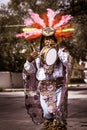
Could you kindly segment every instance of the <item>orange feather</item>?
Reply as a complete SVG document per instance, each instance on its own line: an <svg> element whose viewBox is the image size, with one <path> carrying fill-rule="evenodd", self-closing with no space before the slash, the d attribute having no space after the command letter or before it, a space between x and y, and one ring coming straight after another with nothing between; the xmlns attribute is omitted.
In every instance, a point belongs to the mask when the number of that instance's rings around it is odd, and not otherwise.
<svg viewBox="0 0 87 130"><path fill-rule="evenodd" d="M55 37L63 37L67 38L72 36L73 33L68 32L64 33L66 32L56 32L55 35Z"/></svg>
<svg viewBox="0 0 87 130"><path fill-rule="evenodd" d="M41 37L42 34L40 33L38 34L37 34L30 36L25 39L29 40L33 40L38 38Z"/></svg>
<svg viewBox="0 0 87 130"><path fill-rule="evenodd" d="M58 27L56 28L56 32L59 31L57 32L64 30L62 29L67 29L72 27L72 25L68 23L69 24L67 24L63 26Z"/></svg>
<svg viewBox="0 0 87 130"><path fill-rule="evenodd" d="M62 17L62 14L59 14L55 16L52 27L60 21Z"/></svg>
<svg viewBox="0 0 87 130"><path fill-rule="evenodd" d="M69 24L67 24L63 26L62 27L61 25L62 29L67 29L72 27L72 25L68 23Z"/></svg>
<svg viewBox="0 0 87 130"><path fill-rule="evenodd" d="M40 16L44 21L45 25L48 26L49 26L48 18L46 13L42 13Z"/></svg>
<svg viewBox="0 0 87 130"><path fill-rule="evenodd" d="M30 25L32 26L31 27L40 29L44 29L43 28L39 23L34 23Z"/></svg>

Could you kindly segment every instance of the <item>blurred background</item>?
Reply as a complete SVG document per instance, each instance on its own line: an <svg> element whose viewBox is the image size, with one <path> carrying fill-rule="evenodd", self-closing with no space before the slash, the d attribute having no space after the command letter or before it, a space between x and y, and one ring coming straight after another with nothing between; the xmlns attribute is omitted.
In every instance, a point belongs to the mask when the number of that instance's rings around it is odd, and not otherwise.
<svg viewBox="0 0 87 130"><path fill-rule="evenodd" d="M25 107L24 91L22 79L22 72L23 66L26 60L26 59L32 51L31 47L31 43L35 47L40 45L40 39L30 42L20 38L18 40L15 35L21 32L22 32L22 28L25 26L24 23L24 18L30 17L28 12L32 9L35 12L41 14L39 13L45 12L47 8L51 8L52 9L57 13L63 12L65 14L70 14L74 17L71 21L72 24L75 29L73 37L70 39L66 39L63 44L66 46L72 56L74 60L74 63L71 76L70 83L68 86L68 104L67 102L68 110L68 122L67 126L68 130L86 130L87 128L87 0L0 0L0 130L33 130L38 129L36 130L41 130L42 126L41 124L37 126L33 123L26 110Z"/></svg>
<svg viewBox="0 0 87 130"><path fill-rule="evenodd" d="M21 32L23 27L24 27L24 18L30 17L28 12L32 9L35 12L40 14L48 8L54 9L53 10L57 13L63 12L66 14L71 14L73 17L72 21L71 21L75 29L73 38L72 38L68 40L64 41L65 46L67 47L74 60L74 64L71 78L70 82L71 84L86 83L87 81L87 39L86 41L87 35L87 1L85 0L30 0L0 0L0 88L8 88L8 87L12 88L19 87L23 87L22 80L22 72L23 64L25 63L26 59L31 52L31 47L30 47L32 43L34 46L38 46L40 42L39 43L40 39L32 41L32 42L27 41L24 39L18 39L16 38L16 34Z"/></svg>

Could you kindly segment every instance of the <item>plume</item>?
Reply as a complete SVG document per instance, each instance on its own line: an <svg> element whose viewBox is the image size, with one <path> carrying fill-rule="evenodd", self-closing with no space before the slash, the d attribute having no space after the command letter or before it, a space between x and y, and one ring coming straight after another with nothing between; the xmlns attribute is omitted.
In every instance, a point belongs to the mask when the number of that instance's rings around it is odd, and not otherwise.
<svg viewBox="0 0 87 130"><path fill-rule="evenodd" d="M60 19L61 21L62 16L61 12L60 14L57 14L54 19L52 27L56 24L59 23Z"/></svg>
<svg viewBox="0 0 87 130"><path fill-rule="evenodd" d="M40 15L36 13L35 13L32 11L29 12L30 18L28 18L24 19L24 22L27 27L25 28L23 28L23 33L15 35L17 36L15 37L23 37L28 40L31 40L36 39L42 36L43 34L44 36L43 32L43 28L45 30L46 27L50 27L54 29L55 30L53 34L57 39L61 42L63 38L67 38L72 37L74 29L70 23L68 23L69 21L72 17L71 15L64 15L61 13L56 15L55 11L52 11L54 10L48 8L47 11L48 12L45 12Z"/></svg>
<svg viewBox="0 0 87 130"><path fill-rule="evenodd" d="M33 37L37 38L42 35L42 29L32 28L25 28L23 29L24 33L18 34L16 35L17 39L19 37L24 37L25 39L29 39L30 40L31 38L31 41Z"/></svg>
<svg viewBox="0 0 87 130"><path fill-rule="evenodd" d="M41 24L39 25L43 26L44 29L46 26L43 20L43 19L40 18L39 14L35 13L32 11L29 12L29 13L31 17L34 21L36 23Z"/></svg>
<svg viewBox="0 0 87 130"><path fill-rule="evenodd" d="M31 27L40 29L44 29L43 28L41 25L37 23L33 23L32 25L31 23Z"/></svg>
<svg viewBox="0 0 87 130"><path fill-rule="evenodd" d="M35 23L29 18L25 18L27 19L24 19L24 24L27 26L31 26L31 24Z"/></svg>
<svg viewBox="0 0 87 130"><path fill-rule="evenodd" d="M49 26L48 18L46 13L43 13L39 16L44 20L45 26Z"/></svg>
<svg viewBox="0 0 87 130"><path fill-rule="evenodd" d="M59 23L56 24L52 27L55 29L60 26L62 26L66 24L67 22L68 24L68 21L73 17L70 15L64 15L66 16L62 16L61 21L60 19Z"/></svg>
<svg viewBox="0 0 87 130"><path fill-rule="evenodd" d="M52 27L53 21L56 14L55 13L52 9L47 9L48 12L47 13L49 25L49 27Z"/></svg>

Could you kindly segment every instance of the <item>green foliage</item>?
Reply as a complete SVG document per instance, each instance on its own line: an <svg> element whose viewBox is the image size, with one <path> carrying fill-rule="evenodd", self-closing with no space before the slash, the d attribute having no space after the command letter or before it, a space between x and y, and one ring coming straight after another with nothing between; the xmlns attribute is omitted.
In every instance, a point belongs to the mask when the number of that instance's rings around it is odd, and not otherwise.
<svg viewBox="0 0 87 130"><path fill-rule="evenodd" d="M73 47L72 52L74 57L76 57L78 59L86 60L87 52L87 39L86 41L87 37L87 21L86 23L87 19L87 15L83 14L81 15L75 16L73 20L73 25L75 29L74 36L72 41Z"/></svg>

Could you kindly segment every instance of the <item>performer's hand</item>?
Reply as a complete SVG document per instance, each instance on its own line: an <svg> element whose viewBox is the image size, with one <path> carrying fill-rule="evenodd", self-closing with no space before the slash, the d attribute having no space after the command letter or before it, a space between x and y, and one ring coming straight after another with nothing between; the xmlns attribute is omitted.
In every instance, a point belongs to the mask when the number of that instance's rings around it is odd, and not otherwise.
<svg viewBox="0 0 87 130"><path fill-rule="evenodd" d="M36 51L34 51L30 54L33 59L37 58L38 54Z"/></svg>
<svg viewBox="0 0 87 130"><path fill-rule="evenodd" d="M31 62L37 58L38 57L38 53L35 51L34 51L29 55L28 60L30 62Z"/></svg>

